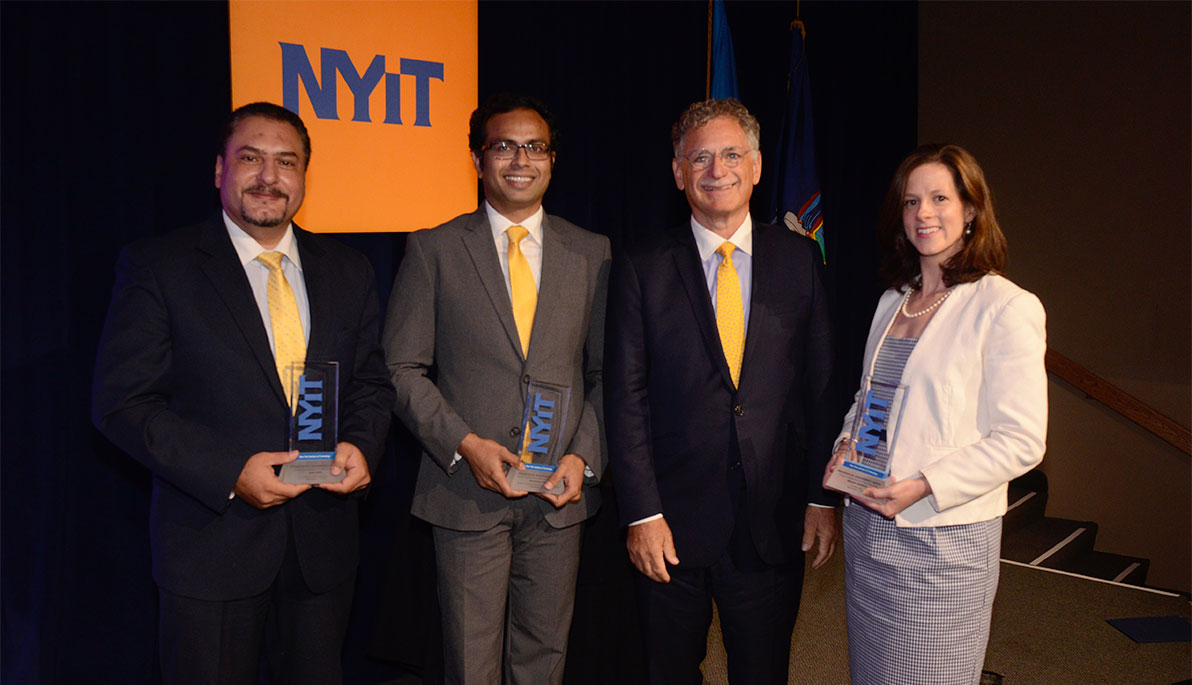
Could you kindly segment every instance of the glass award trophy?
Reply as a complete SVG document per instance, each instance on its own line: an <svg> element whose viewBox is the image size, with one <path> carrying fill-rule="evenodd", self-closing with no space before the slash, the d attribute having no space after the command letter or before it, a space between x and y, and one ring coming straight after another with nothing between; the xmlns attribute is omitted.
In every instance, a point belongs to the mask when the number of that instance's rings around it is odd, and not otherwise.
<svg viewBox="0 0 1192 685"><path fill-rule="evenodd" d="M560 481L549 491L543 487L555 470L563 448L562 440L565 429L570 395L570 387L532 380L528 387L522 422L523 427L521 457L526 469L509 468L506 479L512 489L529 492L548 492L552 494L562 494L565 484Z"/></svg>
<svg viewBox="0 0 1192 685"><path fill-rule="evenodd" d="M867 489L887 487L890 483L890 464L894 453L907 387L866 376L862 383L845 460L834 469L825 486L829 488L869 502L876 501L861 494Z"/></svg>
<svg viewBox="0 0 1192 685"><path fill-rule="evenodd" d="M295 363L290 366L291 407L289 423L289 449L300 452L296 460L282 465L279 478L284 482L294 484L317 484L341 482L347 474L342 470L336 477L330 473L337 445L338 411L338 362L309 362L302 363Z"/></svg>

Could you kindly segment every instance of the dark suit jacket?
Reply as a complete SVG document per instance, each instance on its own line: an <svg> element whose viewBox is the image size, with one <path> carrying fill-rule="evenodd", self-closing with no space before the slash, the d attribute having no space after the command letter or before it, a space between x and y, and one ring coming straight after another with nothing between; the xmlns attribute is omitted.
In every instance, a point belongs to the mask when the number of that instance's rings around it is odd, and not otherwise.
<svg viewBox="0 0 1192 685"><path fill-rule="evenodd" d="M736 521L732 489L743 474L745 492L740 507L761 560L771 564L788 563L799 555L806 502L834 503L834 498L818 486L829 451L831 425L822 415L833 357L826 299L819 275L820 259L815 243L776 226L755 224L751 304L739 389L734 389L720 343L710 296L689 224L616 260L610 284L606 353L606 420L611 464L623 525L660 512L670 526L682 566L710 566L726 549Z"/></svg>
<svg viewBox="0 0 1192 685"><path fill-rule="evenodd" d="M150 530L155 581L168 592L218 602L264 592L280 568L291 529L304 578L313 592L327 591L353 575L357 561L358 533L355 498L313 489L283 505L261 511L230 495L247 458L260 451L286 451L288 411L263 322L246 276L220 216L201 224L133 244L121 252L115 287L96 363L93 398L93 422L110 439L153 472ZM372 268L364 256L332 240L294 227L311 311L307 359L340 362L339 440L354 443L374 468L387 433L392 397L378 342L378 308Z"/></svg>
<svg viewBox="0 0 1192 685"><path fill-rule="evenodd" d="M411 512L432 524L457 530L485 531L498 523L508 510L510 500L479 486L465 461L451 466L455 450L468 432L499 442L516 454L519 448L527 383L532 379L570 386L571 398L563 434L563 452L580 455L599 479L605 464L600 420L605 308L610 254L608 238L591 233L553 215L544 216L542 267L537 307L527 357L522 353L512 307L484 207L435 228L411 233L390 299L384 342L388 367L397 391L396 413L425 447ZM534 498L548 523L559 528L580 522L595 512L601 500L590 478L579 501L557 509L545 500Z"/></svg>

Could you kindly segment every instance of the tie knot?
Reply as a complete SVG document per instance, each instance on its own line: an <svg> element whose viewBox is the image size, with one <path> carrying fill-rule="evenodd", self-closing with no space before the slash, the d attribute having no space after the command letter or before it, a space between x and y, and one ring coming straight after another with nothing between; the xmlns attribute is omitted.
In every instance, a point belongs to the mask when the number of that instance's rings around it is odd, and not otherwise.
<svg viewBox="0 0 1192 685"><path fill-rule="evenodd" d="M726 241L717 248L716 252L722 256L722 258L726 260L731 259L732 254L736 248L736 246L730 242Z"/></svg>
<svg viewBox="0 0 1192 685"><path fill-rule="evenodd" d="M528 235L528 230L520 225L511 225L506 231L507 236L512 244L519 244L521 240Z"/></svg>
<svg viewBox="0 0 1192 685"><path fill-rule="evenodd" d="M270 251L268 252L264 252L258 255L257 259L267 266L272 271L281 269L281 264L283 256L283 253L275 251Z"/></svg>

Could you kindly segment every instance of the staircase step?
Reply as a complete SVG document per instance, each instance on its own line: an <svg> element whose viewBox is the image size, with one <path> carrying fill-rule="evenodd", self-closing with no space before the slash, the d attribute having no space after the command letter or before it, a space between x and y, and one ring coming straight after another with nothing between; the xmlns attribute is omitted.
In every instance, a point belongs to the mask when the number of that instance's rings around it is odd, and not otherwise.
<svg viewBox="0 0 1192 685"><path fill-rule="evenodd" d="M1144 586L1149 569L1149 560L1104 552L1092 551L1061 566L1052 566L1046 562L1042 565L1082 575L1129 584Z"/></svg>
<svg viewBox="0 0 1192 685"><path fill-rule="evenodd" d="M1045 517L1030 523L1015 531L1013 535L1002 537L1002 558L1029 564L1056 568L1084 554L1092 551L1098 529L1097 523Z"/></svg>
<svg viewBox="0 0 1192 685"><path fill-rule="evenodd" d="M1007 511L1003 519L1003 535L1020 530L1031 523L1044 517L1047 501L1047 492L1045 488L1041 490L1024 488L1017 485L1017 480L1010 484L1007 495Z"/></svg>
<svg viewBox="0 0 1192 685"><path fill-rule="evenodd" d="M1048 480L1046 474L1039 470L1035 469L1028 472L1010 482L1010 487L1028 491L1036 491L1046 494L1048 490Z"/></svg>
<svg viewBox="0 0 1192 685"><path fill-rule="evenodd" d="M1033 470L1009 483L1007 498L1008 508L1003 521L1002 558L1009 560L1051 568L1094 578L1144 586L1149 570L1149 560L1093 550L1097 531L1097 523L1045 517L1048 494L1048 482L1046 474L1038 470Z"/></svg>

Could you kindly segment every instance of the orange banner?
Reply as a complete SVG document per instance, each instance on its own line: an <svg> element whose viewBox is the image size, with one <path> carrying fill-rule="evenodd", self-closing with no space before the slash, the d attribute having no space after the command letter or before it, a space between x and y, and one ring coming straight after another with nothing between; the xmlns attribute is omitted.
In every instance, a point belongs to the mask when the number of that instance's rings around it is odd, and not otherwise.
<svg viewBox="0 0 1192 685"><path fill-rule="evenodd" d="M306 200L295 221L315 232L409 231L432 226L477 207L477 183L467 146L468 121L477 99L477 0L381 2L229 0L233 107L263 100L280 104L302 116L312 139L312 158L307 177Z"/></svg>

